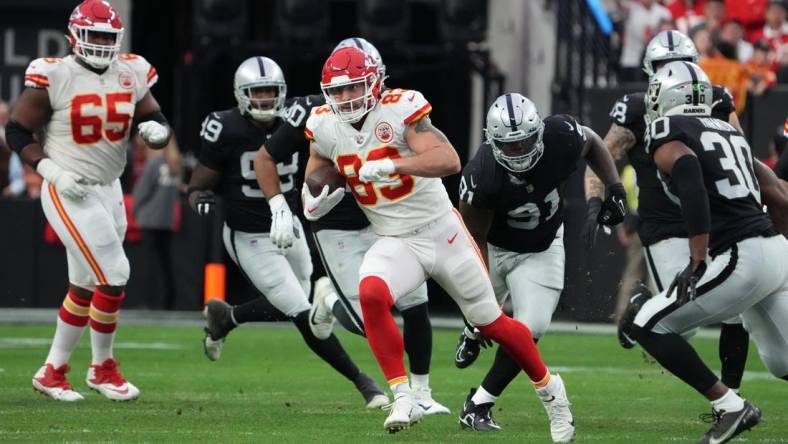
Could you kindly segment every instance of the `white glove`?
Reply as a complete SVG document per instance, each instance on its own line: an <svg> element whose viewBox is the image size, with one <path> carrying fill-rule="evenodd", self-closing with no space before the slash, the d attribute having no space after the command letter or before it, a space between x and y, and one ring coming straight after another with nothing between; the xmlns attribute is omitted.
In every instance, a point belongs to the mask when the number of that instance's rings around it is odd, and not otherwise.
<svg viewBox="0 0 788 444"><path fill-rule="evenodd" d="M36 169L39 174L48 182L54 185L57 191L64 197L74 201L80 201L86 196L88 191L82 183L84 179L72 172L64 170L48 158L44 158L38 162Z"/></svg>
<svg viewBox="0 0 788 444"><path fill-rule="evenodd" d="M294 223L293 216L285 199L281 193L270 198L268 202L272 215L272 219L270 231L270 238L273 244L282 249L286 249L292 246L295 234L294 229Z"/></svg>
<svg viewBox="0 0 788 444"><path fill-rule="evenodd" d="M169 137L169 130L166 126L154 121L145 121L137 125L138 132L145 142L150 146L159 146L165 143Z"/></svg>
<svg viewBox="0 0 788 444"><path fill-rule="evenodd" d="M326 214L332 209L343 199L345 192L344 188L339 188L328 194L329 187L325 184L319 196L312 196L306 184L302 188L302 196L304 207L304 214L307 220L314 221L320 218Z"/></svg>
<svg viewBox="0 0 788 444"><path fill-rule="evenodd" d="M362 165L358 175L361 182L365 183L372 182L386 182L390 180L389 176L395 172L395 167L392 160L388 158L385 159L368 161Z"/></svg>

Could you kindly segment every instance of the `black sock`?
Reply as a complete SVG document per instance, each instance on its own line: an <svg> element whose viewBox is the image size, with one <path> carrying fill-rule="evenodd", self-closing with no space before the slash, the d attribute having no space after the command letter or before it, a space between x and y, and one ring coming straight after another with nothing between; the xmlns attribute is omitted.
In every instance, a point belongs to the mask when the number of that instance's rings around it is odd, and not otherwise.
<svg viewBox="0 0 788 444"><path fill-rule="evenodd" d="M432 349L432 333L428 310L428 303L423 303L400 312L403 319L404 331L403 337L406 353L408 354L410 370L412 374L423 375L429 374Z"/></svg>
<svg viewBox="0 0 788 444"><path fill-rule="evenodd" d="M363 330L363 325L360 326L356 324L342 302L338 300L332 308L332 312L339 323L341 325L350 332L363 337L365 336L365 332Z"/></svg>
<svg viewBox="0 0 788 444"><path fill-rule="evenodd" d="M719 343L719 355L722 366L721 373L721 380L728 387L736 389L740 387L745 367L748 352L749 342L749 334L744 328L742 324L722 324Z"/></svg>
<svg viewBox="0 0 788 444"><path fill-rule="evenodd" d="M706 392L720 379L707 367L689 343L677 334L657 334L634 325L632 329L632 337L653 357L666 369L705 396Z"/></svg>
<svg viewBox="0 0 788 444"><path fill-rule="evenodd" d="M319 356L336 370L348 379L355 382L361 372L343 348L338 340L333 334L325 340L319 340L313 334L308 324L308 319L309 311L306 310L291 318L293 322L300 332L304 340L313 352Z"/></svg>
<svg viewBox="0 0 788 444"><path fill-rule="evenodd" d="M257 297L245 303L233 307L233 318L238 325L249 322L267 322L275 320L279 317L278 312L274 311L269 303L261 297Z"/></svg>
<svg viewBox="0 0 788 444"><path fill-rule="evenodd" d="M519 374L522 370L515 360L506 353L503 348L499 346L496 352L493 364L486 375L481 385L487 392L496 397L500 396L504 390Z"/></svg>

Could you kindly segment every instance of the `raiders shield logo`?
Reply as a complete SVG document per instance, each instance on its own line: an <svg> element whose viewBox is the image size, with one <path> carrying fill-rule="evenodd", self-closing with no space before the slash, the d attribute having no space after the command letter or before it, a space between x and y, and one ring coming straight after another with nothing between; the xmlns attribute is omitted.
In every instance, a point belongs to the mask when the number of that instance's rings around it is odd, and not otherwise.
<svg viewBox="0 0 788 444"><path fill-rule="evenodd" d="M389 123L385 122L379 122L375 129L375 135L378 140L383 143L390 143L393 139L393 128Z"/></svg>

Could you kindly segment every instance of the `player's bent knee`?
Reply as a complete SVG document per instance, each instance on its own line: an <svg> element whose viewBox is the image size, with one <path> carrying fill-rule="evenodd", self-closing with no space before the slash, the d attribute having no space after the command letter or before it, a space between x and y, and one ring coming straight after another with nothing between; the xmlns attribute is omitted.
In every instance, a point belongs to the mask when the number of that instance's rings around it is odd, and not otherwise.
<svg viewBox="0 0 788 444"><path fill-rule="evenodd" d="M761 359L767 368L775 377L787 380L788 376L788 357L784 356L767 356L761 355Z"/></svg>
<svg viewBox="0 0 788 444"><path fill-rule="evenodd" d="M393 299L389 287L383 279L377 276L367 276L362 278L359 284L359 296L362 307L375 308L381 308L389 309L393 304Z"/></svg>
<svg viewBox="0 0 788 444"><path fill-rule="evenodd" d="M128 260L124 254L123 256L119 257L108 272L106 277L108 286L119 287L125 286L130 276L130 265Z"/></svg>

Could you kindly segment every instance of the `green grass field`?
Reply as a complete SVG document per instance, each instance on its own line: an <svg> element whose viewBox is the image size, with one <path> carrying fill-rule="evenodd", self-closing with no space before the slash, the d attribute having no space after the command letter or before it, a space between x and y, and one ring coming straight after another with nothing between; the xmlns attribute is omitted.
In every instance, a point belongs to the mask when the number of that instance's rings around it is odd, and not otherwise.
<svg viewBox="0 0 788 444"><path fill-rule="evenodd" d="M323 442L517 442L550 443L546 414L524 377L513 383L497 405L494 413L504 432L483 435L460 429L455 415L471 386L478 385L494 354L487 350L473 367L458 371L451 362L457 333L443 330L435 331L432 377L435 398L452 408L452 416L429 417L410 430L392 436L383 432L384 411L365 411L362 400L350 384L308 352L294 328L250 328L237 329L228 340L221 362L209 362L202 354L199 327L149 326L124 326L118 331L116 355L126 376L143 391L139 400L131 403L113 403L86 389L84 378L90 349L87 333L72 359L71 383L87 397L83 403L58 403L33 393L29 380L45 356L54 326L2 326L0 336L0 442L265 442L288 443ZM562 372L573 406L577 429L576 442L627 443L695 442L708 428L697 416L710 410L707 402L655 364L647 361L639 350L623 351L612 336L550 334L539 344L547 363ZM743 388L744 394L764 410L764 422L738 439L743 442L788 442L788 384L768 376L752 346ZM382 382L382 377L364 340L342 331L340 338L362 369ZM717 366L716 340L695 339L705 359Z"/></svg>

